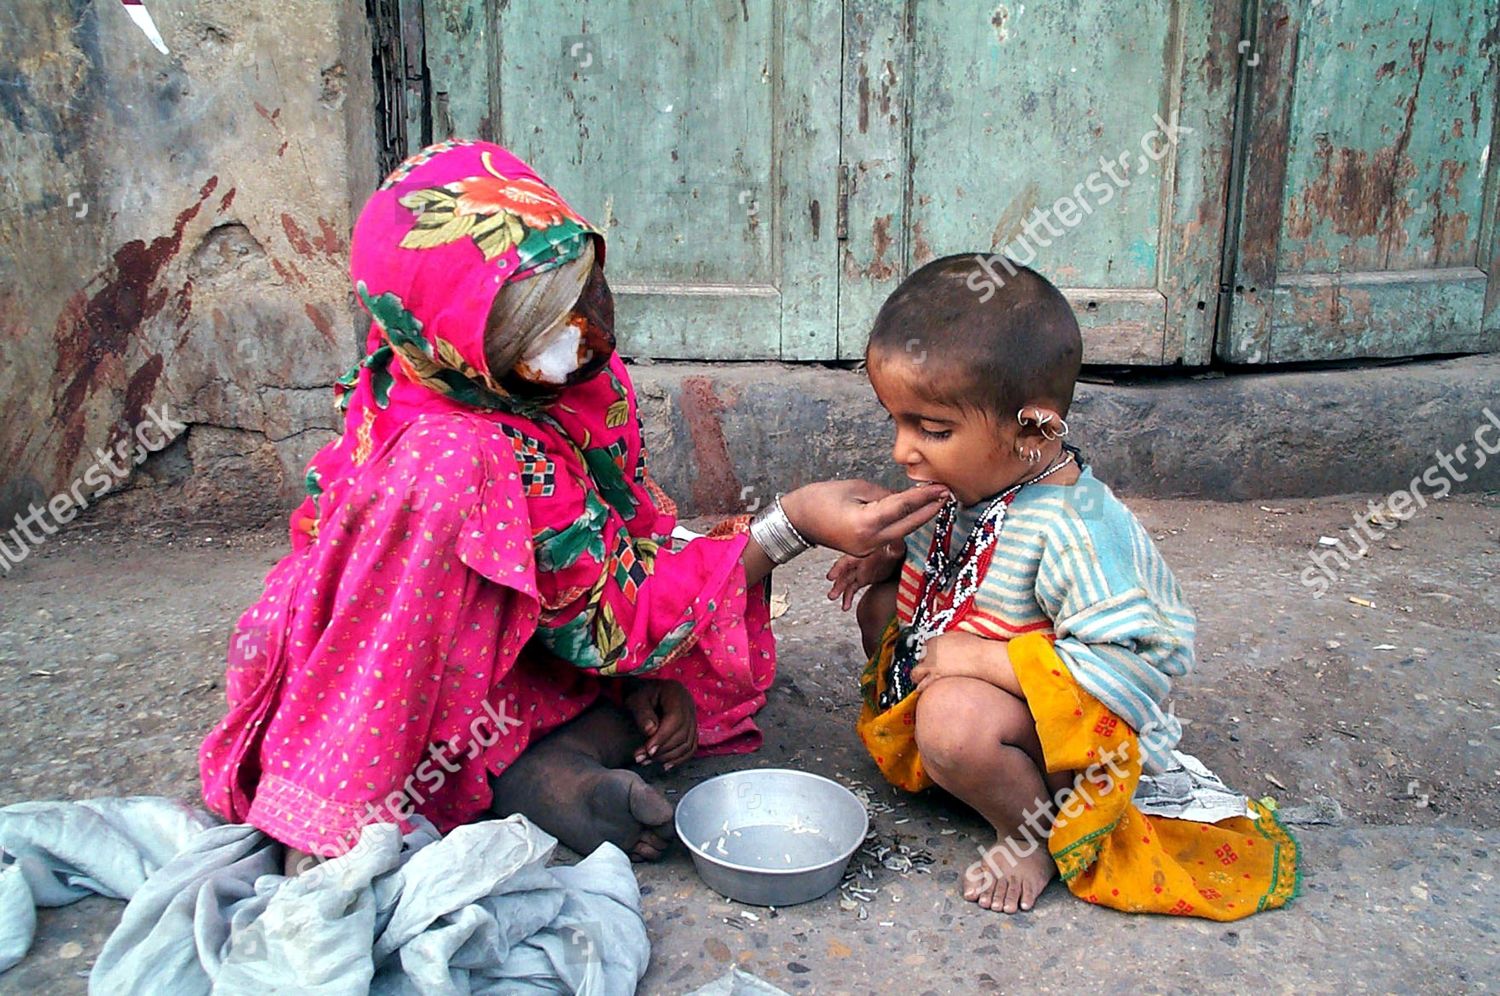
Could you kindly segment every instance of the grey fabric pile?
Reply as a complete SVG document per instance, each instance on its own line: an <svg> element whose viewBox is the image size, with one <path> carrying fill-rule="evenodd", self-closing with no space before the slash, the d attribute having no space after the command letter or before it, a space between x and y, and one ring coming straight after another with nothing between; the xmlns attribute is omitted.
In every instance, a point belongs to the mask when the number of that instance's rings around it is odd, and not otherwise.
<svg viewBox="0 0 1500 996"><path fill-rule="evenodd" d="M259 994L267 992L417 994L567 993L611 995L634 992L650 954L635 876L625 853L607 843L574 867L547 867L557 842L521 816L460 827L443 839L422 819L404 839L393 825L370 825L351 852L291 879L280 874L284 849L253 827L219 824L209 815L171 800L142 797L68 802L23 803L0 810L0 973L24 957L35 931L35 906L61 906L91 894L130 900L117 927L98 956L89 981L96 993Z"/></svg>
<svg viewBox="0 0 1500 996"><path fill-rule="evenodd" d="M1195 756L1174 750L1170 768L1158 774L1142 774L1132 801L1146 815L1209 823L1215 823L1231 817L1255 817L1247 796L1231 789Z"/></svg>
<svg viewBox="0 0 1500 996"><path fill-rule="evenodd" d="M750 973L745 972L737 967L733 967L729 972L715 980L695 990L686 996L790 996L785 991Z"/></svg>

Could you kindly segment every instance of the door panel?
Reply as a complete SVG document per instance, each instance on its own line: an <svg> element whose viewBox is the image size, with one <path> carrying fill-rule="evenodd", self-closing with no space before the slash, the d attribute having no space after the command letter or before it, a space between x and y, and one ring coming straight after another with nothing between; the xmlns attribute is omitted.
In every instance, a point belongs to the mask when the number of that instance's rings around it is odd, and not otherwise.
<svg viewBox="0 0 1500 996"><path fill-rule="evenodd" d="M1237 363L1283 362L1489 350L1500 346L1488 277L1493 271L1494 178L1488 156L1495 127L1496 77L1493 44L1497 12L1495 0L1456 0L1414 4L1397 0L1323 2L1268 3L1261 12L1258 44L1264 60L1253 75L1250 140L1246 148L1243 223L1233 309L1219 354Z"/></svg>
<svg viewBox="0 0 1500 996"><path fill-rule="evenodd" d="M1205 363L1211 348L1232 125L1238 5L1111 0L1083 5L1015 4L983 7L961 0L912 0L905 14L875 0L848 0L844 78L844 148L849 177L848 238L841 257L840 354L858 356L878 304L910 269L949 252L1009 250L1017 262L1032 265L1062 287L1080 315L1088 363ZM1175 147L1152 138L1149 157L1142 142L1158 128L1157 117L1184 126Z"/></svg>
<svg viewBox="0 0 1500 996"><path fill-rule="evenodd" d="M1008 250L1061 285L1081 318L1087 362L1140 365L1288 362L1500 349L1497 216L1500 186L1488 154L1500 126L1496 113L1498 0L1093 0L1080 4L974 4L965 0L606 0L382 0L399 11L407 50L408 135L472 134L510 144L609 232L625 350L658 358L822 360L859 357L877 307L907 272L940 254ZM1144 140L1160 151L1159 119L1185 126L1158 161L1142 155Z"/></svg>
<svg viewBox="0 0 1500 996"><path fill-rule="evenodd" d="M832 355L836 304L835 246L831 223L837 192L837 106L826 97L836 91L837 53L840 13L837 3L784 5L765 0L625 0L609 3L461 0L426 0L427 50L436 131L474 134L505 144L529 161L586 216L610 231L609 266L620 318L622 350L647 357L716 359L817 358Z"/></svg>

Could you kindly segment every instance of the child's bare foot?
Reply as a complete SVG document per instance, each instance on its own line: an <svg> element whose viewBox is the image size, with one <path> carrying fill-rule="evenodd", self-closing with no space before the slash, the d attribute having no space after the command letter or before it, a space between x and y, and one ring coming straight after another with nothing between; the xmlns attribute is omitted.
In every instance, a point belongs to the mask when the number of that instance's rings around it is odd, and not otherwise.
<svg viewBox="0 0 1500 996"><path fill-rule="evenodd" d="M1056 873L1056 865L1044 846L1021 844L1005 838L997 842L992 861L976 863L966 872L963 887L963 898L984 908L1009 914L1031 910L1044 889ZM1018 855L1029 845L1035 849L1024 857Z"/></svg>
<svg viewBox="0 0 1500 996"><path fill-rule="evenodd" d="M970 677L941 677L931 682L918 699L915 735L926 769L936 783L978 811L996 831L997 843L988 857L966 872L961 893L982 908L1009 913L1030 910L1057 870L1044 841L1036 839L1035 817L1048 811L1053 792L1069 777L1064 771L1045 775L1041 747L1027 703L999 686Z"/></svg>

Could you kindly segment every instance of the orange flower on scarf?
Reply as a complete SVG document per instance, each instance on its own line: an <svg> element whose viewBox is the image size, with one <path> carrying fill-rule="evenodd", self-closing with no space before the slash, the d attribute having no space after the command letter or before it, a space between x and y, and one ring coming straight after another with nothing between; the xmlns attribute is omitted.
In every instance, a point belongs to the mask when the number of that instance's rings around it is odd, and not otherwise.
<svg viewBox="0 0 1500 996"><path fill-rule="evenodd" d="M405 249L424 249L448 244L468 236L491 261L525 240L528 230L545 230L567 221L580 222L579 218L551 189L529 177L509 178L495 171L487 152L481 157L488 175L468 177L437 187L414 191L401 197L398 202L418 215L415 223L399 243Z"/></svg>
<svg viewBox="0 0 1500 996"><path fill-rule="evenodd" d="M449 184L448 189L457 191L456 210L457 215L489 215L499 212L507 212L516 216L530 229L549 228L573 217L571 210L545 185L531 178L508 179L499 175L471 177Z"/></svg>

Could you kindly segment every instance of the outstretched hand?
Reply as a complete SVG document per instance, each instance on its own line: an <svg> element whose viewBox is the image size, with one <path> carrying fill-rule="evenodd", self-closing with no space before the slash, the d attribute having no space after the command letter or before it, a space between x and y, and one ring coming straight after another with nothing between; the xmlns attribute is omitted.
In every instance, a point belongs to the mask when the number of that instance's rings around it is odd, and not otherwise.
<svg viewBox="0 0 1500 996"><path fill-rule="evenodd" d="M892 579L903 563L905 551L904 543L894 540L885 544L869 555L862 557L847 555L839 558L825 576L832 583L827 597L831 600L841 600L841 609L847 612L852 606L859 591L871 585Z"/></svg>
<svg viewBox="0 0 1500 996"><path fill-rule="evenodd" d="M924 485L897 492L863 480L817 482L795 490L782 498L782 507L794 525L809 542L833 548L857 557L867 556L885 544L902 538L935 516L950 495L942 485Z"/></svg>

